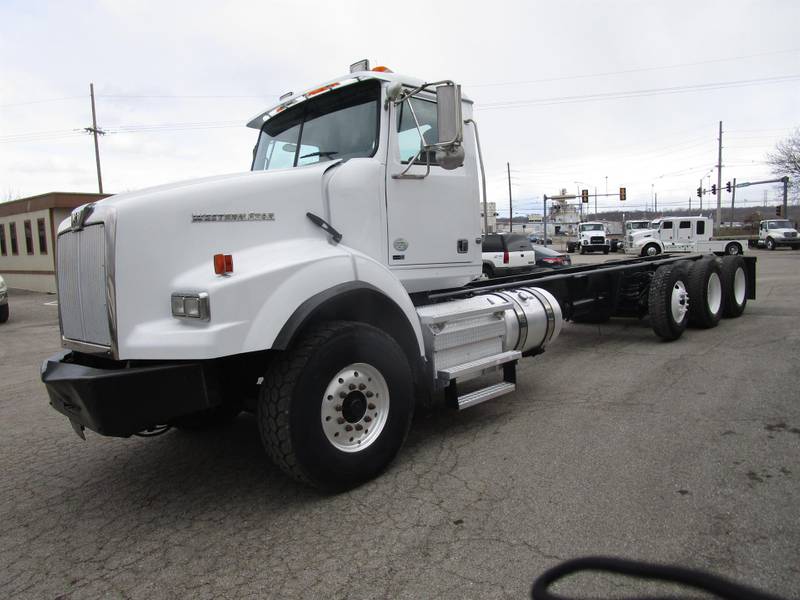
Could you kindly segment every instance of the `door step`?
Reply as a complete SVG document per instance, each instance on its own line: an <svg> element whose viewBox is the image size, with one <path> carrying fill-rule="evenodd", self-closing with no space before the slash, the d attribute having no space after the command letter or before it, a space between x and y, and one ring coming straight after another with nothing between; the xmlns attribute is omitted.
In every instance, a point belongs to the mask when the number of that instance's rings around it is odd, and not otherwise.
<svg viewBox="0 0 800 600"><path fill-rule="evenodd" d="M462 380L479 375L484 370L495 367L514 361L519 360L522 356L520 351L504 351L502 353L482 358L458 365L438 370L438 379L444 383L453 381L460 377Z"/></svg>
<svg viewBox="0 0 800 600"><path fill-rule="evenodd" d="M507 351L499 354L440 370L438 374L439 380L448 384L445 391L448 404L454 408L462 410L489 400L516 391L516 365L522 353L516 351ZM469 379L481 375L484 370L502 366L503 380L480 389L459 395L458 390L458 378Z"/></svg>
<svg viewBox="0 0 800 600"><path fill-rule="evenodd" d="M483 402L515 391L516 387L515 383L504 381L457 397L458 410L462 410Z"/></svg>

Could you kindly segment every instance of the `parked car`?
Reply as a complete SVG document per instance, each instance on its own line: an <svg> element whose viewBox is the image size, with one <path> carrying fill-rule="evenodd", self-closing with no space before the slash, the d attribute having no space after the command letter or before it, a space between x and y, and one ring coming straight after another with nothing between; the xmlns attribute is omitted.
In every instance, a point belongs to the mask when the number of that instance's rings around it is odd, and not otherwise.
<svg viewBox="0 0 800 600"><path fill-rule="evenodd" d="M8 296L7 289L7 285L1 275L0 278L0 323L4 323L8 320L9 316Z"/></svg>
<svg viewBox="0 0 800 600"><path fill-rule="evenodd" d="M568 254L562 253L547 247L539 245L534 245L533 247L536 258L536 264L538 267L551 268L561 268L571 266L571 259Z"/></svg>
<svg viewBox="0 0 800 600"><path fill-rule="evenodd" d="M532 244L526 235L510 233L508 234L490 234L483 236L482 246L483 274L489 278L526 272L536 268L536 256Z"/></svg>
<svg viewBox="0 0 800 600"><path fill-rule="evenodd" d="M541 244L545 243L542 235L536 234L530 234L528 237L532 244ZM553 244L552 238L547 238L546 244Z"/></svg>

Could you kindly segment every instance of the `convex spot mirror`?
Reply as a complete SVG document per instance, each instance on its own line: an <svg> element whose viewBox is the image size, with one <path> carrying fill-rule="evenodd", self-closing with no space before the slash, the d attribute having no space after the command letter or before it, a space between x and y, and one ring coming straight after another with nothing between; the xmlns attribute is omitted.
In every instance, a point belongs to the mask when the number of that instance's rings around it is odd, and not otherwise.
<svg viewBox="0 0 800 600"><path fill-rule="evenodd" d="M464 156L464 151L461 145L463 140L463 123L461 107L461 89L459 85L453 84L441 85L436 88L437 104L437 122L439 146L436 152L436 160L443 169L451 170L459 167L463 164Z"/></svg>

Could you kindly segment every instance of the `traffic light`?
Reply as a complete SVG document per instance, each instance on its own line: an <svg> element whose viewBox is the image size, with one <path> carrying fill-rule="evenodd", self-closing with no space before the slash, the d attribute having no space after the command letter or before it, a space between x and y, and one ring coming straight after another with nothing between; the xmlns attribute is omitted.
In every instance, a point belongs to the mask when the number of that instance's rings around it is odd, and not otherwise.
<svg viewBox="0 0 800 600"><path fill-rule="evenodd" d="M776 208L775 213L777 217L783 217L783 208L781 205L777 205Z"/></svg>
<svg viewBox="0 0 800 600"><path fill-rule="evenodd" d="M626 188L623 187L619 189L619 195L620 201L622 201L626 200Z"/></svg>
<svg viewBox="0 0 800 600"><path fill-rule="evenodd" d="M702 188L700 187L698 187L696 192L698 197L698 198L702 198Z"/></svg>
<svg viewBox="0 0 800 600"><path fill-rule="evenodd" d="M587 203L589 202L589 193L588 189L582 189L581 192L581 198L582 202Z"/></svg>
<svg viewBox="0 0 800 600"><path fill-rule="evenodd" d="M731 191L731 183L729 180L726 184L726 190L729 194Z"/></svg>
<svg viewBox="0 0 800 600"><path fill-rule="evenodd" d="M717 187L716 184L712 184L712 188L711 191L712 195L716 195L717 191Z"/></svg>

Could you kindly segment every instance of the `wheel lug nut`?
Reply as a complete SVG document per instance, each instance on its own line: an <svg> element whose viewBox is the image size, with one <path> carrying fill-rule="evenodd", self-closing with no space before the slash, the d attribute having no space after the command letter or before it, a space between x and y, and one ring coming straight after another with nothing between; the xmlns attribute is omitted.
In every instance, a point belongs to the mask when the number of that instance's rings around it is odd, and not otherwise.
<svg viewBox="0 0 800 600"><path fill-rule="evenodd" d="M368 423L372 421L371 417L367 416L365 416L364 419L365 422Z"/></svg>
<svg viewBox="0 0 800 600"><path fill-rule="evenodd" d="M374 403L369 403L368 405L368 409L370 410L374 410L375 408L375 407Z"/></svg>
<svg viewBox="0 0 800 600"><path fill-rule="evenodd" d="M357 431L361 431L363 428L364 427L360 424L356 424L355 427L355 428Z"/></svg>
<svg viewBox="0 0 800 600"><path fill-rule="evenodd" d="M336 411L341 411L342 409L342 405L336 405L335 408Z"/></svg>
<svg viewBox="0 0 800 600"><path fill-rule="evenodd" d="M341 425L342 424L344 424L345 420L343 417L339 417L337 420L337 423Z"/></svg>
<svg viewBox="0 0 800 600"><path fill-rule="evenodd" d="M339 395L340 398L346 398L346 393L344 392L340 392Z"/></svg>
<svg viewBox="0 0 800 600"><path fill-rule="evenodd" d="M358 389L363 391L366 387L365 384L362 383L358 385Z"/></svg>
<svg viewBox="0 0 800 600"><path fill-rule="evenodd" d="M351 391L356 389L356 385L351 383L349 386L348 386Z"/></svg>
<svg viewBox="0 0 800 600"><path fill-rule="evenodd" d="M372 397L373 395L374 394L370 391L367 391L366 394L367 397Z"/></svg>
<svg viewBox="0 0 800 600"><path fill-rule="evenodd" d="M353 429L352 425L349 424L345 426L345 430L349 432L353 430Z"/></svg>

